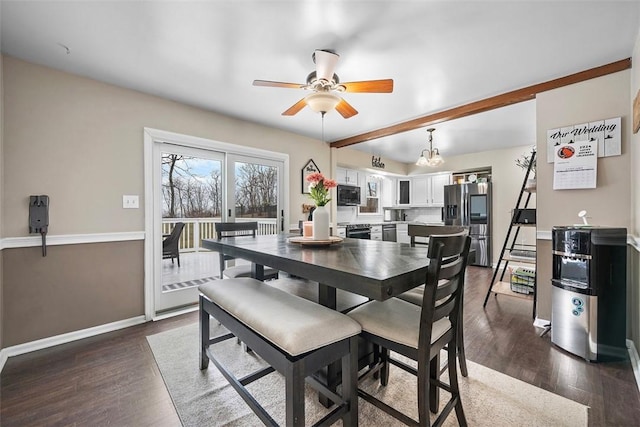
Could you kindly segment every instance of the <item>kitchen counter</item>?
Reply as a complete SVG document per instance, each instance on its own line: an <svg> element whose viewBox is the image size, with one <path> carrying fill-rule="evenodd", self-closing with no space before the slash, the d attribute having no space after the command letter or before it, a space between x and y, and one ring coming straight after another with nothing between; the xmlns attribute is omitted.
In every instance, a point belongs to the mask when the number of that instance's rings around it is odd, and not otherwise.
<svg viewBox="0 0 640 427"><path fill-rule="evenodd" d="M337 223L337 227L344 227L350 225L367 224L372 226L376 225L399 224L414 224L423 225L438 226L442 226L445 224L442 222L435 222L431 223L415 221L381 221L376 221L369 222L365 221L360 221L341 223Z"/></svg>

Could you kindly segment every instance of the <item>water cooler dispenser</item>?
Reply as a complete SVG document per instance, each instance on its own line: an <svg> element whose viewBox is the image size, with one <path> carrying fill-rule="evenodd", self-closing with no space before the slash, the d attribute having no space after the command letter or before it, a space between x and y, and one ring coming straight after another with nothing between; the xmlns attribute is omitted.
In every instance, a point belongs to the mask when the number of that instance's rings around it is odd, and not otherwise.
<svg viewBox="0 0 640 427"><path fill-rule="evenodd" d="M621 360L627 357L626 342L626 245L627 233L625 228L566 226L568 227L553 227L552 234L553 255L551 341L558 346L589 361L602 361Z"/></svg>

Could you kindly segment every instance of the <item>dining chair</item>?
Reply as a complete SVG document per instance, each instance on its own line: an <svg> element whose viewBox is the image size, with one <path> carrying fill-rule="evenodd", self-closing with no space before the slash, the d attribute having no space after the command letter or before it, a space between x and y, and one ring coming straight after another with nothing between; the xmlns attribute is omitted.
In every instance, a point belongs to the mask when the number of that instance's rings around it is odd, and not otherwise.
<svg viewBox="0 0 640 427"><path fill-rule="evenodd" d="M431 226L416 224L409 224L408 233L411 238L410 243L412 247L423 244L428 245L428 241L426 242L416 240L416 237L428 238L432 235L441 235L456 234L469 231L465 226ZM468 372L465 353L464 342L463 309L464 305L464 273L462 279L462 292L461 297L459 326L457 348L457 354L459 362L461 375L467 378ZM421 305L424 286L419 286L397 297L417 305ZM443 262L447 262L446 258Z"/></svg>
<svg viewBox="0 0 640 427"><path fill-rule="evenodd" d="M347 313L362 326L361 337L382 348L381 360L360 377L361 381L379 372L381 385L385 386L389 381L389 363L417 376L418 411L419 417L417 421L359 387L358 394L362 398L405 424L425 426L430 426L429 409L436 414L439 406L438 388L442 388L452 395L435 421L434 426L440 426L454 408L460 426L467 426L460 396L457 376L456 347L464 271L468 256L471 239L465 232L452 235L430 236L428 252L429 262L421 306L394 297L385 301L371 301ZM446 347L448 356L447 361L449 385L439 379L440 351ZM417 368L389 357L389 350L416 361ZM444 265L443 259L451 260Z"/></svg>
<svg viewBox="0 0 640 427"><path fill-rule="evenodd" d="M180 222L177 222L174 227L172 231L169 235L165 237L162 243L162 249L163 259L167 259L171 258L173 264L175 258L177 259L178 267L180 267L179 244L180 237L184 227L184 223Z"/></svg>
<svg viewBox="0 0 640 427"><path fill-rule="evenodd" d="M227 238L246 237L251 237L256 238L258 227L258 222L219 222L215 224L216 237L218 241ZM251 264L243 264L226 268L226 261L237 259L235 257L219 253L220 275L221 280L225 276L229 278L252 277L252 268ZM264 280L272 279L278 277L278 270L265 266L264 269Z"/></svg>

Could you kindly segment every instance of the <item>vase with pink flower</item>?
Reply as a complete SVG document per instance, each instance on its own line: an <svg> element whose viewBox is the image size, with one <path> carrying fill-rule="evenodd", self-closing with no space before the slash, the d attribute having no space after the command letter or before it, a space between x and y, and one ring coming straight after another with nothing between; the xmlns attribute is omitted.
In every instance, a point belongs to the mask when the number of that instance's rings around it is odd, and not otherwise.
<svg viewBox="0 0 640 427"><path fill-rule="evenodd" d="M331 200L329 196L329 190L337 186L336 181L327 178L320 172L309 174L306 179L309 183L309 195L314 202L317 208L312 213L313 231L313 240L328 240L330 236L329 229L329 212L326 206Z"/></svg>

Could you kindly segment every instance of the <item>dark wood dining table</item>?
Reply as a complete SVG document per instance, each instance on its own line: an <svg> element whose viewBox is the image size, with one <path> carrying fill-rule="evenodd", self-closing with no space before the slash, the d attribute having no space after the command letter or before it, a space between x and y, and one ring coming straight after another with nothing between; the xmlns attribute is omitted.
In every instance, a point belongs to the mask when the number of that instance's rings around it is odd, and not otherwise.
<svg viewBox="0 0 640 427"><path fill-rule="evenodd" d="M262 279L264 265L319 283L319 303L331 308L336 309L336 289L342 290L380 301L393 297L424 283L429 262L427 258L427 248L410 247L410 245L393 242L347 238L340 242L324 246L315 246L290 242L291 235L278 234L258 236L254 238L226 238L222 240L207 239L203 240L203 247L215 251L252 262L254 278Z"/></svg>
<svg viewBox="0 0 640 427"><path fill-rule="evenodd" d="M318 302L326 307L337 309L337 290L347 291L372 299L382 301L398 295L424 283L429 262L427 255L427 248L393 242L346 238L338 243L322 246L309 245L291 242L290 238L299 236L281 234L257 236L253 238L242 237L219 239L203 239L203 247L215 251L252 262L252 276L259 280L263 280L264 266L268 266L308 280L313 284L318 286ZM317 373L316 377L334 391L339 381L338 364L333 364ZM371 346L367 344L359 349L359 358L361 367L372 362L374 357ZM328 407L332 402L327 398L319 394L320 403Z"/></svg>

